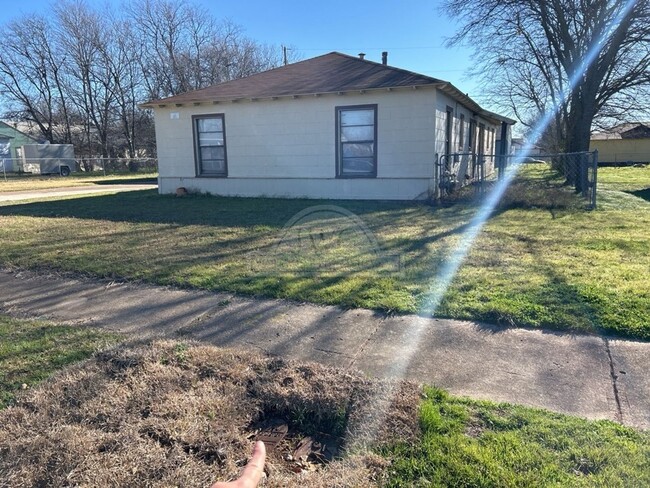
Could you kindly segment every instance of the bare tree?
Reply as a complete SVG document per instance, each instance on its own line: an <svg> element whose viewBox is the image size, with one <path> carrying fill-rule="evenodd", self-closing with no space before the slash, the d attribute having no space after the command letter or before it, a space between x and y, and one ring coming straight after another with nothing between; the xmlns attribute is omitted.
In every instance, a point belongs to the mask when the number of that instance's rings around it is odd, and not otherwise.
<svg viewBox="0 0 650 488"><path fill-rule="evenodd" d="M9 23L2 29L3 51L0 61L0 91L12 108L8 115L23 120L32 122L37 126L43 137L52 142L70 142L71 138L67 100L63 85L65 76L62 70L63 58L52 42L52 31L46 19L38 15L30 15Z"/></svg>
<svg viewBox="0 0 650 488"><path fill-rule="evenodd" d="M474 2L463 0L446 0L444 8L449 15L460 22L460 30L449 41L450 45L467 44L475 47L476 66L474 73L481 77L495 102L510 109L525 126L535 123L542 114L554 111L554 118L546 138L555 146L551 149L575 152L588 150L592 126L637 113L644 105L642 101L650 86L650 0L590 0L586 1L564 0L478 0ZM596 54L590 64L584 62L590 53Z"/></svg>
<svg viewBox="0 0 650 488"><path fill-rule="evenodd" d="M114 81L111 76L110 65L107 58L109 37L103 17L97 12L92 10L82 1L64 1L56 4L55 9L57 29L57 41L65 54L68 76L70 81L67 88L68 94L80 113L85 116L85 130L89 150L92 154L93 134L96 135L102 156L109 156L109 148L108 133L111 122L111 107L114 101Z"/></svg>
<svg viewBox="0 0 650 488"><path fill-rule="evenodd" d="M146 80L149 96L153 99L173 95L241 77L278 66L280 62L279 50L259 43L243 35L241 27L227 20L219 23L203 8L183 1L161 0L134 0L127 9L142 47L141 68Z"/></svg>
<svg viewBox="0 0 650 488"><path fill-rule="evenodd" d="M150 155L155 149L153 125L151 112L137 107L140 103L252 74L280 64L280 51L247 38L240 27L230 21L219 21L203 8L183 0L130 0L125 9L111 10L107 7L101 10L81 0L59 0L53 7L54 15L45 16L33 15L23 17L2 27L3 51L0 61L0 100L9 110L5 116L34 122L43 136L52 142L73 142L79 153L90 155L137 157L143 149Z"/></svg>

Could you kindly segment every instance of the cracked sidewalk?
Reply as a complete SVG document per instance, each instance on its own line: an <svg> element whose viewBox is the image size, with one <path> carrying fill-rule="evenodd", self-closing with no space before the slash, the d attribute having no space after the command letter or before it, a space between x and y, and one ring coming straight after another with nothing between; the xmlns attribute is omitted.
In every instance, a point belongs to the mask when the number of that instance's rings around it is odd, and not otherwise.
<svg viewBox="0 0 650 488"><path fill-rule="evenodd" d="M248 298L227 293L217 293L41 274L28 271L0 270L0 312L16 316L40 317L59 322L81 323L121 332L140 339L162 337L195 339L224 347L253 348L292 359L315 361L330 366L359 369L370 375L385 377L403 375L412 380L441 387L456 395L522 404L594 419L605 418L643 429L650 429L650 343L550 331L505 328L472 322L425 318L413 315L388 316L368 310L301 304L280 300Z"/></svg>

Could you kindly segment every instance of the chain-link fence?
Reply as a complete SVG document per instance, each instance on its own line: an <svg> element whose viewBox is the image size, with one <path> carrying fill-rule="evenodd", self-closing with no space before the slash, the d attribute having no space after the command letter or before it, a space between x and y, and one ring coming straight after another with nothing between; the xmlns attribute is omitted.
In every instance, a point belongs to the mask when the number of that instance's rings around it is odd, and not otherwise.
<svg viewBox="0 0 650 488"><path fill-rule="evenodd" d="M487 187L486 182L495 178L495 155L488 155L472 153L453 153L447 155L443 155L438 158L435 165L436 172L435 177L438 184L435 199L444 201L454 199L462 189L467 194L467 187L471 187L476 193L482 193Z"/></svg>
<svg viewBox="0 0 650 488"><path fill-rule="evenodd" d="M158 171L157 159L153 158L87 158L83 157L67 158L26 158L23 160L14 160L13 171L21 173L42 174L59 174L65 176L75 172L96 173L107 175L111 174L132 173L142 172L143 173L152 173Z"/></svg>
<svg viewBox="0 0 650 488"><path fill-rule="evenodd" d="M597 185L598 151L588 152L563 153L540 155L529 157L518 155L499 157L499 179L503 176L507 170L515 165L519 165L513 184L525 185L536 193L540 191L549 195L546 200L549 205L568 205L572 199L578 198L587 202L587 208L596 209Z"/></svg>
<svg viewBox="0 0 650 488"><path fill-rule="evenodd" d="M596 195L598 151L588 152L551 154L531 157L519 155L484 155L469 153L456 153L440 157L436 164L436 176L438 183L436 201L454 201L486 193L510 170L517 169L517 173L504 195L505 205L518 205L558 207L569 207L587 201L587 207L592 209L596 207Z"/></svg>
<svg viewBox="0 0 650 488"><path fill-rule="evenodd" d="M101 172L105 174L111 174L127 172L157 172L158 168L157 159L153 158L77 158L77 167L79 171L90 172Z"/></svg>

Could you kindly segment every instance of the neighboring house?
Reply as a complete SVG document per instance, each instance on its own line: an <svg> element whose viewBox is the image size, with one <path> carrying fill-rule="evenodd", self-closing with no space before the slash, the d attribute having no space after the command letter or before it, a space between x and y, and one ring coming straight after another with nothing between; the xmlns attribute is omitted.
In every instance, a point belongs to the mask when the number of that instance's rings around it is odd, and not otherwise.
<svg viewBox="0 0 650 488"><path fill-rule="evenodd" d="M30 144L38 144L42 142L38 139L30 136L10 125L4 122L0 121L0 173L3 169L3 164L5 172L14 172L20 170L20 161L22 161L22 154L21 150L23 145Z"/></svg>
<svg viewBox="0 0 650 488"><path fill-rule="evenodd" d="M154 110L159 167L159 192L172 194L178 187L221 195L326 198L337 199L425 199L435 194L445 169L455 172L459 182L473 179L475 159L461 153L485 154L485 173L494 171L494 153L507 154L509 150L510 128L514 121L485 110L451 83L386 65L386 52L381 63L333 52L327 54L214 86L143 104ZM497 134L507 143L496 145Z"/></svg>
<svg viewBox="0 0 650 488"><path fill-rule="evenodd" d="M511 155L515 156L519 156L524 155L524 151L526 148L525 155L528 157L533 157L542 155L547 154L537 145L533 144L528 146L528 144L524 138L512 138L511 145Z"/></svg>
<svg viewBox="0 0 650 488"><path fill-rule="evenodd" d="M590 145L590 150L598 150L598 158L599 164L611 164L615 165L622 164L645 163L650 163L650 122L634 122L620 124L605 132L594 133L591 138Z"/></svg>

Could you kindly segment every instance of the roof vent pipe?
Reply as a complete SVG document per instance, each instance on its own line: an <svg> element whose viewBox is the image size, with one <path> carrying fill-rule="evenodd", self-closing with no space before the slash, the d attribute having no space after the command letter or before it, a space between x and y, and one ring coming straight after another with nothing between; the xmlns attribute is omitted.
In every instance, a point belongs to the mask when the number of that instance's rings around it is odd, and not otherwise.
<svg viewBox="0 0 650 488"><path fill-rule="evenodd" d="M387 51L383 51L382 54L382 63L383 65L387 65L388 52Z"/></svg>
<svg viewBox="0 0 650 488"><path fill-rule="evenodd" d="M363 60L364 59L366 54L362 52L363 53L360 53L358 54L359 58Z"/></svg>

